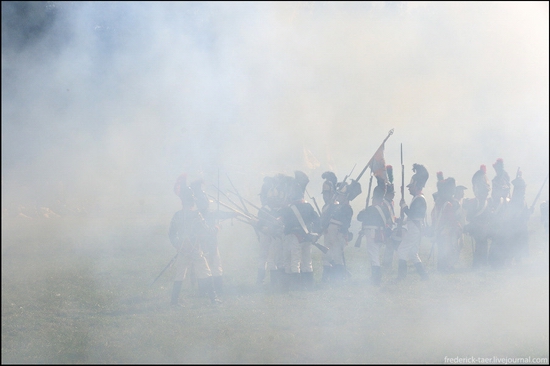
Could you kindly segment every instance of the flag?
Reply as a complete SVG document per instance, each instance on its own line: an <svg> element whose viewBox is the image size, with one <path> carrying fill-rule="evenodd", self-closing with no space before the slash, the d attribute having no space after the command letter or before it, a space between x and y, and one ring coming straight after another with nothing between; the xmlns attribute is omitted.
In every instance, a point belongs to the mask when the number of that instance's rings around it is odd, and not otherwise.
<svg viewBox="0 0 550 366"><path fill-rule="evenodd" d="M303 145L304 160L305 164L309 170L314 170L320 166L320 162L316 159L312 152L304 146Z"/></svg>
<svg viewBox="0 0 550 366"><path fill-rule="evenodd" d="M372 161L370 165L371 171L374 176L382 178L384 182L388 183L388 176L387 176L385 160L384 155L384 150L385 144L383 143L378 149L373 156Z"/></svg>

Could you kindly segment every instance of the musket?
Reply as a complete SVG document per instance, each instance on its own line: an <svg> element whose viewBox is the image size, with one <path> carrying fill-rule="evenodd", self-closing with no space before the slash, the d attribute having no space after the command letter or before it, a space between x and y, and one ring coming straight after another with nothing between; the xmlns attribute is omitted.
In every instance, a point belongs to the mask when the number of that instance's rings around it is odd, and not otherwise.
<svg viewBox="0 0 550 366"><path fill-rule="evenodd" d="M307 189L305 190L310 199L313 201L315 208L316 208L319 215L320 217L321 215L322 214L320 209L316 201L315 197L312 197L307 190Z"/></svg>
<svg viewBox="0 0 550 366"><path fill-rule="evenodd" d="M238 192L236 188L233 184L227 173L226 175L229 181L240 201L243 207L244 211L248 214L250 214L244 202L242 197ZM256 234L258 241L260 241L260 237L258 228L255 226L254 225L254 230ZM231 202L234 204L232 201Z"/></svg>
<svg viewBox="0 0 550 366"><path fill-rule="evenodd" d="M363 230L363 228L360 230L354 246L358 249L361 245L362 238L363 238L365 234ZM373 177L372 173L369 180L369 186L368 191L365 208L366 210L369 205L371 190Z"/></svg>
<svg viewBox="0 0 550 366"><path fill-rule="evenodd" d="M394 131L393 127L388 133L387 137L385 138L380 146L376 151L369 161L358 176L355 180L356 182L360 179L367 169L371 164L375 156L378 151L385 143L393 133Z"/></svg>
<svg viewBox="0 0 550 366"><path fill-rule="evenodd" d="M228 175L227 173L226 175L230 183L239 199L242 205L245 212L248 213L249 213L248 209L247 209L242 197L241 196L238 192L236 188L233 184L231 180Z"/></svg>
<svg viewBox="0 0 550 366"><path fill-rule="evenodd" d="M154 280L151 284L150 286L152 286L162 275L167 269L171 267L176 260L178 256L179 252L179 250L176 254L170 261L166 266Z"/></svg>
<svg viewBox="0 0 550 366"><path fill-rule="evenodd" d="M349 174L344 177L343 182L345 183L347 179L353 172L353 171L357 164L355 164Z"/></svg>
<svg viewBox="0 0 550 366"><path fill-rule="evenodd" d="M259 221L258 220L258 219L251 214L246 214L220 201L218 201L218 203L234 212L239 215L245 218L250 221L252 221L250 223ZM208 194L207 195L207 196L213 199L215 199L214 197Z"/></svg>
<svg viewBox="0 0 550 366"><path fill-rule="evenodd" d="M400 203L404 201L404 181L405 183L404 176L404 170L403 155L402 142L400 147L401 169L401 174L402 172L401 181L402 181L401 188L401 199ZM402 234L402 229L404 218L404 212L403 208L400 208L400 217L396 231L397 237L395 238L397 241L401 240Z"/></svg>
<svg viewBox="0 0 550 366"><path fill-rule="evenodd" d="M530 208L529 207L530 212L533 212L536 202L540 196L541 193L549 177L547 175L543 183L534 200Z"/></svg>
<svg viewBox="0 0 550 366"><path fill-rule="evenodd" d="M241 209L241 207L237 204L226 194L217 187L218 186L213 185L213 187L217 189L219 196L219 193L222 193L226 199L227 198L229 201L229 202L238 208L240 214L245 215L247 215L255 218L254 215L247 211ZM219 199L218 202L219 203L220 203ZM211 196L210 196L210 197L214 198Z"/></svg>

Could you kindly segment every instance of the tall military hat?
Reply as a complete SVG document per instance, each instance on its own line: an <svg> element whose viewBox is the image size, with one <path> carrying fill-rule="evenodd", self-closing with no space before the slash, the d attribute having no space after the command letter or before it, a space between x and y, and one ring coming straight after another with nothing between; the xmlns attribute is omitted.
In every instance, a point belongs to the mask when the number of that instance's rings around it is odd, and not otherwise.
<svg viewBox="0 0 550 366"><path fill-rule="evenodd" d="M479 169L472 177L472 184L474 195L479 198L480 197L486 197L490 191L490 184L486 172L486 166L482 164Z"/></svg>
<svg viewBox="0 0 550 366"><path fill-rule="evenodd" d="M395 193L395 190L393 182L394 178L393 173L393 168L391 165L387 165L386 168L386 170L388 178L388 182L386 188L386 196L388 196Z"/></svg>
<svg viewBox="0 0 550 366"><path fill-rule="evenodd" d="M495 169L496 175L492 180L492 186L493 194L502 197L508 197L510 193L510 179L508 173L504 169L503 159L499 158L493 165L494 169Z"/></svg>
<svg viewBox="0 0 550 366"><path fill-rule="evenodd" d="M326 180L323 182L322 191L321 193L329 192L334 193L336 189L337 179L337 178L334 172L330 171L327 171L323 173L321 177Z"/></svg>
<svg viewBox="0 0 550 366"><path fill-rule="evenodd" d="M187 184L187 174L183 172L177 179L174 188L174 192L180 197L182 205L187 207L195 205L195 197L191 188Z"/></svg>
<svg viewBox="0 0 550 366"><path fill-rule="evenodd" d="M514 186L515 190L517 188L525 188L526 186L526 184L523 178L522 177L522 171L518 169L516 176L516 178L511 182Z"/></svg>
<svg viewBox="0 0 550 366"><path fill-rule="evenodd" d="M210 202L203 188L204 184L204 180L202 178L194 181L189 184L189 186L191 189L195 198L195 201L197 206L199 210L207 210Z"/></svg>
<svg viewBox="0 0 550 366"><path fill-rule="evenodd" d="M418 189L423 189L429 177L429 174L427 170L423 165L415 163L412 168L413 172L415 172L411 178L411 180L407 187L415 185Z"/></svg>
<svg viewBox="0 0 550 366"><path fill-rule="evenodd" d="M440 190L438 190L438 193L442 195L439 197L447 201L450 201L453 197L455 193L456 187L456 182L455 178L451 177L447 177L449 178L444 179L443 184L442 182Z"/></svg>
<svg viewBox="0 0 550 366"><path fill-rule="evenodd" d="M514 187L513 194L514 199L522 199L525 197L526 185L525 181L522 177L522 172L521 172L518 167L517 175L516 173L516 178L510 183L512 183Z"/></svg>
<svg viewBox="0 0 550 366"><path fill-rule="evenodd" d="M386 193L386 184L383 178L376 176L377 181L377 185L373 190L373 200L376 199L383 199L383 198Z"/></svg>
<svg viewBox="0 0 550 366"><path fill-rule="evenodd" d="M309 182L309 179L305 173L301 171L295 171L295 176L294 180L289 188L289 200L293 201L303 199L306 187Z"/></svg>

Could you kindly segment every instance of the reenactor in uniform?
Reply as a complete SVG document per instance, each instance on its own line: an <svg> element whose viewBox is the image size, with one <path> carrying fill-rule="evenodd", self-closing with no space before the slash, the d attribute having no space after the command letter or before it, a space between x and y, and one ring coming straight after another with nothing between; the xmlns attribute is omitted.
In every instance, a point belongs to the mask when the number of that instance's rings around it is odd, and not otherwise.
<svg viewBox="0 0 550 366"><path fill-rule="evenodd" d="M176 194L180 197L182 205L182 209L174 214L169 227L169 234L170 242L178 252L176 260L176 273L174 281L171 299L171 305L178 305L178 300L184 278L185 279L187 272L191 267L195 274L199 288L199 292L207 295L210 299L212 304L220 303L216 293L212 279L212 274L206 258L203 253L202 247L211 237L215 229L209 227L201 214L195 207L195 199L192 189L186 185L186 179L183 174L178 180L174 189Z"/></svg>
<svg viewBox="0 0 550 366"><path fill-rule="evenodd" d="M510 235L509 237L511 248L510 259L516 261L516 263L521 263L522 259L528 256L529 252L529 240L528 223L531 212L525 200L526 184L522 176L522 172L518 169L515 179L511 182L513 186L513 192L508 207L508 214L507 216L509 220L507 227Z"/></svg>
<svg viewBox="0 0 550 366"><path fill-rule="evenodd" d="M349 202L348 191L348 183L341 182L336 185L335 194L332 202L329 201L323 208L321 221L324 238L324 244L328 249L327 253L323 253L323 277L325 281L330 281L341 282L347 279L347 269L345 263L344 249L351 237L349 229L353 215L353 210Z"/></svg>
<svg viewBox="0 0 550 366"><path fill-rule="evenodd" d="M398 256L399 260L397 281L405 279L407 272L407 261L411 260L414 264L422 280L427 280L428 276L418 254L422 238L422 232L425 225L425 221L427 209L427 203L422 191L429 177L429 173L423 165L414 163L413 166L413 172L415 172L407 186L409 192L413 197L409 207L403 198L400 202L400 207L406 216L405 221L406 230L403 231L402 241L398 248Z"/></svg>
<svg viewBox="0 0 550 366"><path fill-rule="evenodd" d="M371 283L375 286L380 286L382 277L380 262L380 247L386 243L386 225L387 217L383 210L383 202L386 191L386 186L383 179L377 177L377 185L373 191L372 204L359 212L356 219L362 223L362 231L366 239L367 249L371 266Z"/></svg>
<svg viewBox="0 0 550 366"><path fill-rule="evenodd" d="M270 285L272 290L280 289L281 279L285 272L283 260L283 223L280 215L280 211L284 202L282 194L279 193L278 180L274 177L265 177L260 194L260 199L262 206L258 213L258 230L260 249L260 253L258 267L257 284L261 285L266 277L266 269L269 270L270 278Z"/></svg>
<svg viewBox="0 0 550 366"><path fill-rule="evenodd" d="M296 171L294 181L292 185L288 186L288 205L282 208L280 212L284 227L284 234L283 251L286 275L283 279L283 291L285 292L291 289L313 289L314 283L311 250L312 242L317 239L320 228L319 216L311 204L304 200L305 189L309 181L307 175L300 171Z"/></svg>
<svg viewBox="0 0 550 366"><path fill-rule="evenodd" d="M454 265L458 259L458 236L462 229L460 225L457 209L453 198L456 188L455 179L451 177L444 179L442 172L438 172L437 193L434 207L431 213L433 233L432 233L437 249L437 271L446 272L452 271Z"/></svg>
<svg viewBox="0 0 550 366"><path fill-rule="evenodd" d="M323 243L325 247L329 248L333 245L331 240L335 240L334 236L327 236L327 232L330 222L330 218L336 197L336 192L337 178L334 172L330 171L326 171L321 176L324 180L322 187L322 195L324 204L321 210L321 215L320 219L323 236ZM330 280L332 266L327 255L323 255L323 263L322 282L326 282Z"/></svg>
<svg viewBox="0 0 550 366"><path fill-rule="evenodd" d="M466 212L467 223L465 230L471 237L474 243L473 256L473 268L477 269L487 265L488 263L489 237L489 226L491 218L491 208L489 199L490 185L486 172L486 165L481 165L479 170L472 176L472 184L473 192L475 197L470 199L464 199L463 206Z"/></svg>
<svg viewBox="0 0 550 366"><path fill-rule="evenodd" d="M388 182L386 185L386 192L381 206L386 217L386 223L385 248L382 261L382 266L388 270L391 270L393 263L395 253L400 242L400 240L396 240L394 233L396 225L396 219L394 207L395 188L393 182L393 167L390 165L386 165L386 170L388 178Z"/></svg>
<svg viewBox="0 0 550 366"><path fill-rule="evenodd" d="M223 271L218 244L219 221L222 220L235 217L237 215L232 212L215 211L210 209L210 201L204 189L204 180L199 179L189 184L195 198L196 206L209 228L208 234L201 243L201 247L206 258L212 274L212 281L217 294L219 295L223 293Z"/></svg>
<svg viewBox="0 0 550 366"><path fill-rule="evenodd" d="M457 214L461 229L460 233L457 233L458 237L458 250L459 250L458 254L460 257L460 253L464 245L464 230L466 223L466 213L463 207L464 191L468 188L462 185L457 185L455 191L453 198L453 203L456 207Z"/></svg>
<svg viewBox="0 0 550 366"><path fill-rule="evenodd" d="M492 213L489 229L489 233L491 240L491 245L489 249L489 255L488 260L493 267L501 267L509 262L510 254L510 246L511 246L508 227L507 228L508 216L507 210L510 199L510 190L511 188L509 174L504 170L503 159L499 159L493 164L496 174L492 181L492 189L490 202Z"/></svg>

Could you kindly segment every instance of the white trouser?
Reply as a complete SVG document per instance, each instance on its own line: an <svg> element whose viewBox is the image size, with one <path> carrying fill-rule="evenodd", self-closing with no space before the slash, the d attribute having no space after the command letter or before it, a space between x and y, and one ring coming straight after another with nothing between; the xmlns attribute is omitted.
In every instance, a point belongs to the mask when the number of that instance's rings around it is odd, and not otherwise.
<svg viewBox="0 0 550 366"><path fill-rule="evenodd" d="M397 251L399 260L410 260L414 263L420 263L421 261L419 255L418 256L420 246L421 236L421 230L419 226L413 222L408 221L406 225L407 229L406 232L403 232L403 237Z"/></svg>
<svg viewBox="0 0 550 366"><path fill-rule="evenodd" d="M376 228L364 228L364 232L366 240L367 247L367 251L369 258L371 266L380 266L380 249L383 243L379 243L375 241L375 236Z"/></svg>
<svg viewBox="0 0 550 366"><path fill-rule="evenodd" d="M311 242L304 242L300 243L297 237L293 234L285 235L284 247L285 259L285 272L288 273L313 272L311 250Z"/></svg>
<svg viewBox="0 0 550 366"><path fill-rule="evenodd" d="M260 249L258 265L258 269L276 270L284 267L283 260L283 237L274 237L270 235L260 232L259 234L260 238Z"/></svg>
<svg viewBox="0 0 550 366"><path fill-rule="evenodd" d="M183 281L189 268L192 268L197 279L209 278L212 274L206 258L198 246L185 246L180 249L176 262L176 272L174 281Z"/></svg>
<svg viewBox="0 0 550 366"><path fill-rule="evenodd" d="M213 248L206 253L204 253L211 271L212 276L221 276L223 273L221 262L221 260L218 247L216 246L217 247Z"/></svg>
<svg viewBox="0 0 550 366"><path fill-rule="evenodd" d="M347 243L345 236L339 232L339 226L335 224L330 224L324 234L324 244L328 249L327 253L323 253L323 266L340 265L344 265L344 260L343 254L344 248Z"/></svg>

